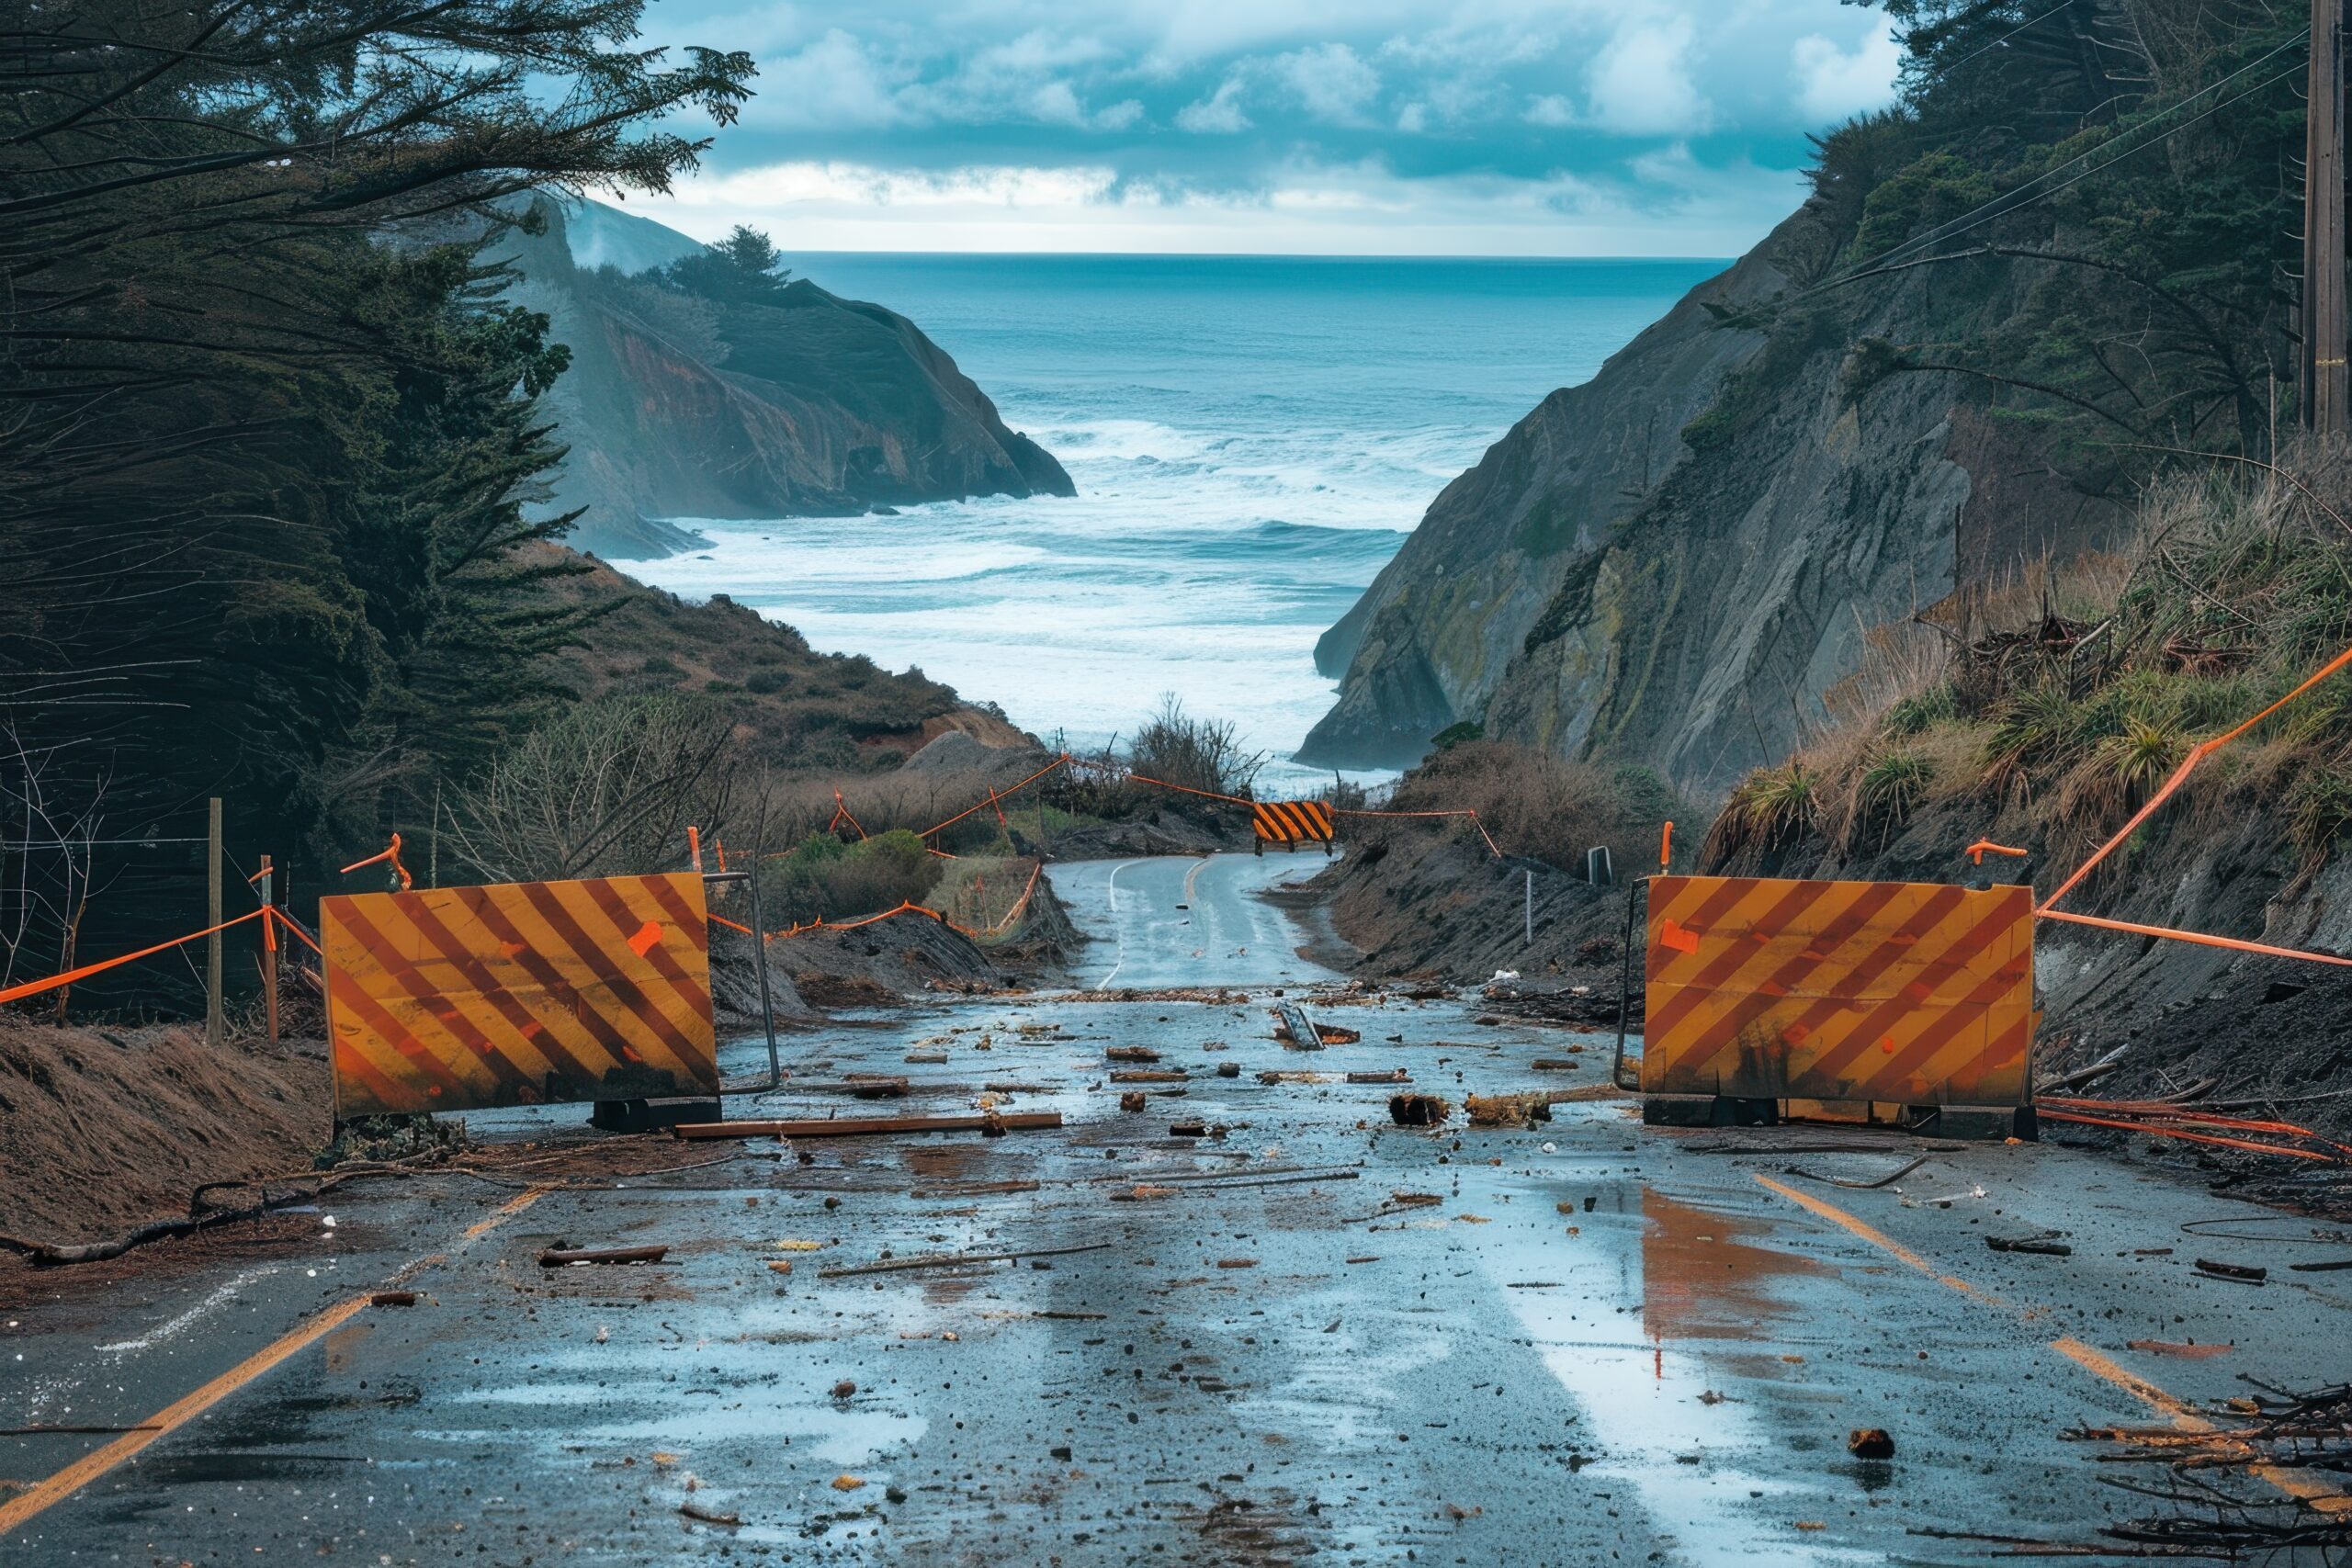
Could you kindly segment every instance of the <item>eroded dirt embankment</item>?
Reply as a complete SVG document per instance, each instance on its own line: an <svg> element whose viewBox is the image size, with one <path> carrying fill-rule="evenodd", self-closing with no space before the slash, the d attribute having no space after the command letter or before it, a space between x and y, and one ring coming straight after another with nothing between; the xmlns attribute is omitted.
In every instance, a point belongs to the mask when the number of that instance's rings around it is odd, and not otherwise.
<svg viewBox="0 0 2352 1568"><path fill-rule="evenodd" d="M2037 996L2044 1013L2035 1058L2038 1077L2056 1077L2120 1052L2096 1092L2122 1100L2199 1090L2200 1102L2281 1117L2352 1141L2352 967L2243 953L2043 919L2035 927ZM1401 834L1363 847L1317 881L1340 934L1364 951L1357 972L1373 977L1427 975L1463 984L1514 968L1532 986L1588 985L1614 1002L1626 897L1536 863L1497 860L1461 840ZM2352 861L2339 853L2314 866L2298 854L2276 814L2216 785L2210 795L2188 793L2058 907L2086 914L2326 953L2352 954ZM2046 897L2084 857L2084 844L2046 845L2024 819L1973 820L1959 807L1925 808L1884 841L1842 851L1814 833L1691 869L1736 874L1936 882L2030 878ZM1984 836L2030 851L2026 860L1971 864L1962 847ZM1528 867L1534 868L1535 941L1523 939L1523 902Z"/></svg>
<svg viewBox="0 0 2352 1568"><path fill-rule="evenodd" d="M1338 935L1359 951L1348 967L1369 980L1431 980L1457 986L1485 983L1506 972L1518 976L1517 985L1495 987L1496 997L1513 990L1555 998L1591 1025L1613 1027L1620 987L1626 889L1599 887L1539 860L1495 856L1474 838L1403 828L1351 844L1341 860L1309 884Z"/></svg>
<svg viewBox="0 0 2352 1568"><path fill-rule="evenodd" d="M254 1042L207 1048L200 1029L61 1027L0 1019L0 1233L49 1241L87 1241L160 1216L184 1215L196 1185L307 1169L331 1137L332 1096L322 1043L314 1039L275 1050Z"/></svg>
<svg viewBox="0 0 2352 1568"><path fill-rule="evenodd" d="M282 1047L234 1033L218 1051L206 1047L199 1026L61 1027L0 1013L0 1235L65 1245L118 1235L141 1223L186 1215L198 1185L305 1172L334 1138L333 1089L317 1011L299 1006ZM1042 879L1015 939L985 947L928 918L901 918L854 930L817 931L770 943L773 1000L780 1024L815 1023L826 1010L893 1005L908 995L996 990L1062 978L1060 957L1080 941L1064 908ZM758 987L747 938L721 931L713 943L713 986L721 1033L757 1028ZM223 1202L251 1202L250 1192L222 1194Z"/></svg>

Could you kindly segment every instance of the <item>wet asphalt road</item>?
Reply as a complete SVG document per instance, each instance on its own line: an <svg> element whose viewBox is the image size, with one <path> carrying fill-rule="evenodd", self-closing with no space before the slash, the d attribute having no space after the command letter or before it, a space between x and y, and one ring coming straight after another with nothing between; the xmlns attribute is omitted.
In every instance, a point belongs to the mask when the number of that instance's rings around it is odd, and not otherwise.
<svg viewBox="0 0 2352 1568"><path fill-rule="evenodd" d="M910 1074L915 1097L876 1107L791 1087L737 1115L959 1111L991 1083L1021 1084L1008 1108L1063 1110L1062 1132L678 1146L679 1169L604 1190L519 1194L454 1181L335 1195L311 1245L238 1269L15 1314L0 1333L0 1405L13 1424L141 1424L304 1320L401 1276L421 1305L368 1308L0 1538L6 1562L1559 1563L1963 1562L1989 1550L1912 1534L1917 1526L2084 1538L2102 1516L2139 1512L2067 1427L2166 1420L2168 1401L2227 1396L2243 1372L2301 1387L2346 1378L2346 1289L2276 1270L2333 1253L2296 1241L2309 1227L2149 1172L2045 1145L1945 1148L1893 1188L1854 1191L1787 1170L1873 1179L1905 1153L1728 1153L1721 1134L1645 1133L1623 1100L1565 1105L1543 1130L1394 1130L1382 1086L1257 1081L1256 1073L1408 1068L1419 1089L1444 1095L1600 1082L1607 1043L1543 1029L1478 1024L1476 1000L1332 1008L1366 1043L1309 1054L1271 1041L1264 990L1325 980L1257 889L1315 863L1230 857L1076 864L1054 876L1094 941L1076 965L1089 987L1255 986L1250 1001L958 998L788 1037L786 1062L804 1087L858 1070ZM0 1437L0 1476L35 1483L107 1443L107 1436ZM554 1243L671 1246L659 1268L539 1269L537 1252ZM1015 1263L822 1278L823 1269L953 1250L1055 1252ZM1105 1047L1149 1045L1182 1085L1113 1086ZM484 1138L576 1126L577 1108L474 1117ZM1990 1251L1984 1236L2064 1232L2070 1258ZM2198 1278L2193 1256L2271 1266L2262 1287ZM1846 1434L1870 1425L1894 1435L1893 1461L1852 1460ZM2183 1235L2180 1224L2235 1216L2242 1237ZM2214 1356L2132 1348L2133 1341L2229 1347ZM750 1043L731 1048L731 1073L765 1065ZM1170 1137L1195 1120L1224 1136Z"/></svg>

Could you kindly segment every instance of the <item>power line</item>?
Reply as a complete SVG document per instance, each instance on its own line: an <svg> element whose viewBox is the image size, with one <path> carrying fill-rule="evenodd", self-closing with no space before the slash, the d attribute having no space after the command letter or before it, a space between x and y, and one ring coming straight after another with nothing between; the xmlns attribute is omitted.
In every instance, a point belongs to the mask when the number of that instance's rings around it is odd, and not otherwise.
<svg viewBox="0 0 2352 1568"><path fill-rule="evenodd" d="M2070 8L2076 0L2060 0L2059 4L1954 61L1935 68L1929 74L1942 76L1992 50L2004 46L2010 39Z"/></svg>
<svg viewBox="0 0 2352 1568"><path fill-rule="evenodd" d="M2120 148L2112 141L2095 147L1930 231L1894 246L1842 275L1804 292L1811 294L1840 287L1883 269L1911 253L1926 249L2065 189L2137 152L2157 145L2223 108L2290 79L2301 67L2296 67L2215 103L2158 134ZM2233 72L2173 105L2120 139L2125 141L2308 40L2293 37ZM2104 152L2104 160L2059 183L2036 189Z"/></svg>

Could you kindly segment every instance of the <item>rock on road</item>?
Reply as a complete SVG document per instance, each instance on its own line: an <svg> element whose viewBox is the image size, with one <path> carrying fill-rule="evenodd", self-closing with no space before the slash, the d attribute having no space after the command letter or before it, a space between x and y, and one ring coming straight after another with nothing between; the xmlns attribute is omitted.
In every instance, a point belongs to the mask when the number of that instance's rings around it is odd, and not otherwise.
<svg viewBox="0 0 2352 1568"><path fill-rule="evenodd" d="M0 1424L164 1428L0 1437L0 1556L14 1563L1206 1563L1962 1562L1988 1549L1912 1534L1917 1526L2084 1539L2103 1517L2141 1512L2068 1427L2159 1422L2254 1375L2300 1388L2346 1378L2346 1276L2281 1276L2305 1226L2147 1170L2042 1145L1792 1153L1639 1126L1623 1099L1561 1105L1544 1129L1391 1128L1383 1086L1345 1084L1344 1073L1401 1066L1439 1095L1602 1083L1608 1043L1544 1028L1480 1025L1475 1004L1393 1000L1327 1009L1364 1043L1302 1053L1271 1040L1270 993L1335 980L1298 953L1306 937L1256 891L1320 863L1282 856L1079 863L1051 873L1091 942L1064 996L938 999L790 1036L788 1066L804 1086L865 1070L911 1076L904 1113L965 1111L989 1084L1014 1084L1008 1109L1063 1111L1061 1132L677 1145L672 1170L539 1189L437 1179L336 1193L335 1224L253 1250L227 1272L141 1281L10 1311L0 1332ZM478 1137L578 1136L577 1107L472 1116ZM657 1266L540 1269L537 1253L553 1245L670 1247ZM817 1117L875 1109L789 1085L729 1114ZM825 1276L825 1270L956 1251L1046 1253L1010 1263ZM1113 1084L1112 1046L1148 1046L1181 1083ZM2198 1253L2273 1268L2262 1288L2198 1277ZM1991 1251L1984 1237L2064 1232L2071 1257ZM1860 1426L1894 1434L1892 1461L1853 1459L1845 1438ZM1932 1157L1890 1188L1849 1190L1813 1178L1876 1179L1921 1151ZM1227 1004L1124 994L1218 985L1252 989ZM2184 1236L2181 1222L2237 1217L2238 1240ZM764 1066L763 1045L730 1044L730 1070ZM363 1304L395 1278L416 1306ZM1851 1143L1824 1129L1783 1143Z"/></svg>

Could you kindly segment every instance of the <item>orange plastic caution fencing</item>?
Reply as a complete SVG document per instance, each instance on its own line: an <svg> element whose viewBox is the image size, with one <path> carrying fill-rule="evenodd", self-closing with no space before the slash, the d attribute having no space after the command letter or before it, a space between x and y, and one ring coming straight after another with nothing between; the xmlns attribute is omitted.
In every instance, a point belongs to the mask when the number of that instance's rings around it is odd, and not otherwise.
<svg viewBox="0 0 2352 1568"><path fill-rule="evenodd" d="M1976 890L1944 885L1662 875L1650 883L1642 1087L1645 1094L1877 1103L1897 1106L2018 1106L2028 1102L2033 1028L2032 898L2024 886Z"/></svg>
<svg viewBox="0 0 2352 1568"><path fill-rule="evenodd" d="M717 1094L718 1087L703 878L688 874L328 897L320 904L337 1118L564 1101Z"/></svg>
<svg viewBox="0 0 2352 1568"><path fill-rule="evenodd" d="M1251 805L1253 826L1260 842L1289 844L1308 841L1329 844L1333 837L1332 816L1329 805L1319 801L1307 800L1290 802L1256 802Z"/></svg>

